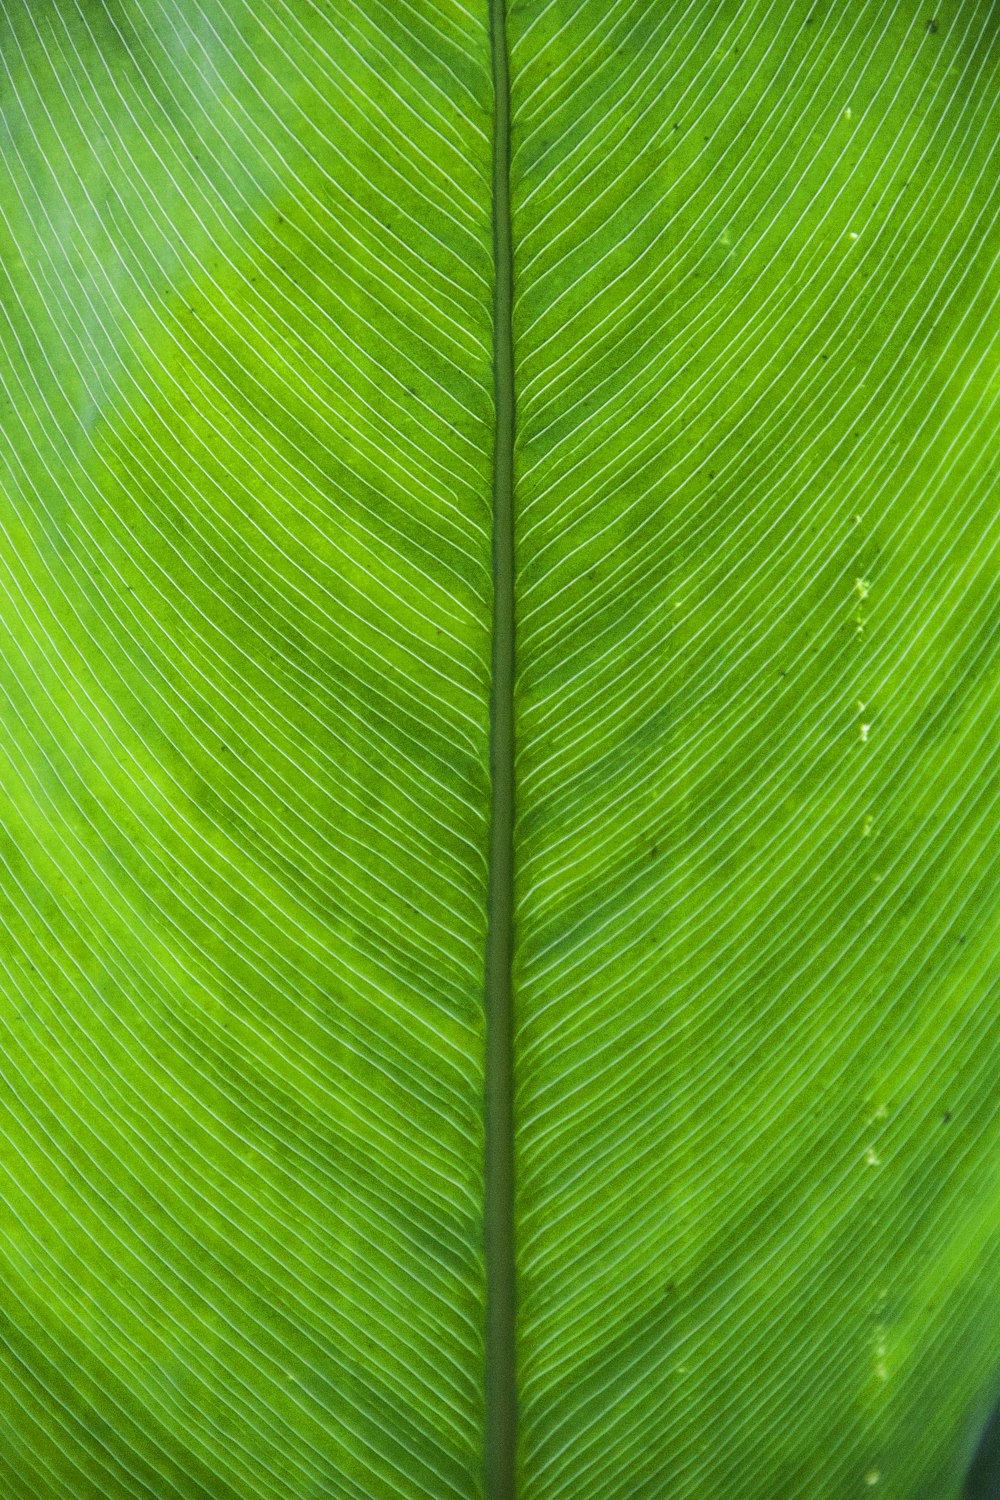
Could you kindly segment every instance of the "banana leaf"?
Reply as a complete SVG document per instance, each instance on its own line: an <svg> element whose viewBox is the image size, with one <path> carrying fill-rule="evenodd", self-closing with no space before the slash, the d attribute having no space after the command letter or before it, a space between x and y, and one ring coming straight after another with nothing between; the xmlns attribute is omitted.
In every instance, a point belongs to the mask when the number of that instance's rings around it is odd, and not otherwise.
<svg viewBox="0 0 1000 1500"><path fill-rule="evenodd" d="M1000 25L987 0L3 0L0 18L0 1487L3 1500L948 1500L1000 1495L991 1412L1000 1394L1000 780L997 773Z"/></svg>

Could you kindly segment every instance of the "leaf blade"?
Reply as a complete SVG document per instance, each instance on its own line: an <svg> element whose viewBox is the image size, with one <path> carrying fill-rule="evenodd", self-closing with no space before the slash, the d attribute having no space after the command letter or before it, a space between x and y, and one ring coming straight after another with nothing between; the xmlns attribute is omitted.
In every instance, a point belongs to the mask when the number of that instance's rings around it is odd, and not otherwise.
<svg viewBox="0 0 1000 1500"><path fill-rule="evenodd" d="M13 412L5 446L5 482L23 532L7 552L7 702L14 743L3 780L12 793L3 912L19 963L3 981L15 1025L13 1131L4 1153L12 1222L4 1237L14 1341L3 1383L23 1395L17 1477L22 1494L474 1495L481 1464L481 967L485 878L489 380L488 39L479 13L193 5L116 9L15 6L5 19L8 316L2 369Z"/></svg>
<svg viewBox="0 0 1000 1500"><path fill-rule="evenodd" d="M978 376L995 358L995 223L996 51L986 7L956 7L931 28L915 7L850 9L513 5L520 533L519 1200L523 1495L957 1493L971 1450L967 1423L991 1382L996 1333L983 1301L996 1275L990 1220L995 1059L987 1039L995 945L995 776L967 795L997 713L985 678L996 562L988 499L995 482L995 389ZM962 1089L968 1111L959 1146L940 1126L948 1098ZM943 695L952 703L954 740L931 727Z"/></svg>

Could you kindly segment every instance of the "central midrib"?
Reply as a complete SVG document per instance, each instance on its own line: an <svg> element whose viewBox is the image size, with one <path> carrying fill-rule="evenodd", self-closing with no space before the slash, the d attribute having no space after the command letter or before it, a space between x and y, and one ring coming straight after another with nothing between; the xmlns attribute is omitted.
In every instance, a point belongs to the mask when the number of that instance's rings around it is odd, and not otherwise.
<svg viewBox="0 0 1000 1500"><path fill-rule="evenodd" d="M515 640L513 474L514 419L514 376L512 322L513 272L509 180L510 112L505 0L489 0L494 91L493 162L494 327L493 607L490 763L492 792L485 983L486 1051L485 1125L485 1272L486 1276L485 1385L485 1484L487 1500L513 1500L515 1492L516 1441L513 1050L512 956L513 944L514 715L513 710Z"/></svg>

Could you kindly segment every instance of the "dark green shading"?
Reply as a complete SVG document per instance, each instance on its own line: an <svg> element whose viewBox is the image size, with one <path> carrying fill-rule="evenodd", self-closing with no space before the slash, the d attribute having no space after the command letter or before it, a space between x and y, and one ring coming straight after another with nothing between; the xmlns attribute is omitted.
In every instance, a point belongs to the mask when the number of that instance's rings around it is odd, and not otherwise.
<svg viewBox="0 0 1000 1500"><path fill-rule="evenodd" d="M514 663L515 657L513 459L515 411L512 324L513 275L509 179L510 133L505 0L490 0L494 90L493 221L495 264L494 297L494 373L495 431L493 498L493 623L491 721L492 807L486 976L485 1250L486 1254L486 1489L489 1500L507 1500L515 1491L516 1448L515 1297L512 1010L514 775Z"/></svg>

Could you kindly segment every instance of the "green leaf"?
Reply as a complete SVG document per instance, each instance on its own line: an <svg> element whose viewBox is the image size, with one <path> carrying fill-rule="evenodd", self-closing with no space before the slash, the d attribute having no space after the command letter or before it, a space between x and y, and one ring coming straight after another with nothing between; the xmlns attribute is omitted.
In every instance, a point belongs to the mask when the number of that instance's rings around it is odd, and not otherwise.
<svg viewBox="0 0 1000 1500"><path fill-rule="evenodd" d="M387 0L10 0L0 15L0 1333L0 1494L13 1500L506 1500L957 1500L1000 1388L997 672L999 37L992 0L778 5L765 0L507 0ZM500 791L516 772L511 878ZM508 1252L516 1257L517 1331L501 1294ZM507 1381L516 1379L517 1451L500 1413ZM508 212L513 244L513 319L502 235ZM515 645L513 695L497 663ZM513 1094L502 1070L513 1017Z"/></svg>

